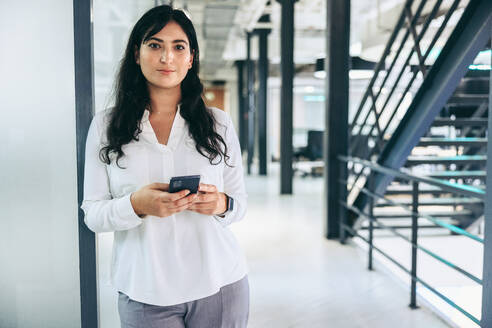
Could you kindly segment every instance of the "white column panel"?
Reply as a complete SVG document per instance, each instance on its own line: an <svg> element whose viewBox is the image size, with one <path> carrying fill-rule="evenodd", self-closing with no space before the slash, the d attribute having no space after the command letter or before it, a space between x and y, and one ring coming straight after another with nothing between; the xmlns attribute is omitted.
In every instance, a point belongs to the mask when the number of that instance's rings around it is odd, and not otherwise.
<svg viewBox="0 0 492 328"><path fill-rule="evenodd" d="M74 88L73 17L72 1L54 0L46 1L27 0L23 1L0 1L0 8L0 137L0 328L20 327L80 327L80 310L77 205L77 171Z"/></svg>

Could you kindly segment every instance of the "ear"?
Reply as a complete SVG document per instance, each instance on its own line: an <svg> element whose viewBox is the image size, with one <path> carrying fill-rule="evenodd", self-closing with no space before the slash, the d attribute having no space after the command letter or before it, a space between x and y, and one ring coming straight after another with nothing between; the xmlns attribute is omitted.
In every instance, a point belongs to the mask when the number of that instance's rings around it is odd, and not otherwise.
<svg viewBox="0 0 492 328"><path fill-rule="evenodd" d="M191 53L189 62L188 69L192 69L191 68L193 64L195 52L194 49Z"/></svg>

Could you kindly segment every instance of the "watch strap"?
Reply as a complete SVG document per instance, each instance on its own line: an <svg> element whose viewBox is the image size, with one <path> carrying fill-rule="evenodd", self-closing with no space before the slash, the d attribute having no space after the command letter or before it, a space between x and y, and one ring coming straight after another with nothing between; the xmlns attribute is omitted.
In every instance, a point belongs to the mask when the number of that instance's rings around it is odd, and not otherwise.
<svg viewBox="0 0 492 328"><path fill-rule="evenodd" d="M226 194L225 193L226 199L226 211L218 216L221 217L225 217L225 215L229 213L233 210L234 206L234 199Z"/></svg>

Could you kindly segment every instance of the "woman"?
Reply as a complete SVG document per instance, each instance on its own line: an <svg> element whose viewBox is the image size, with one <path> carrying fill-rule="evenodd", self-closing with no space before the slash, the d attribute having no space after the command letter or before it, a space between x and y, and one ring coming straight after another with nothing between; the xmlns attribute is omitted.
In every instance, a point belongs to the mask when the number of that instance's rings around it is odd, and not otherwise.
<svg viewBox="0 0 492 328"><path fill-rule="evenodd" d="M228 225L243 218L246 210L246 194L244 184L240 148L230 117L219 109L205 107L201 95L203 88L198 76L199 64L199 52L195 30L191 22L182 11L163 5L154 8L145 13L132 30L115 86L115 107L95 115L87 136L83 208L87 226L94 232L114 232L114 240L111 281L119 292L118 308L122 327L246 327L249 309L249 291L245 259ZM168 192L170 177L187 175L202 175L198 194L190 194L188 190L172 193Z"/></svg>

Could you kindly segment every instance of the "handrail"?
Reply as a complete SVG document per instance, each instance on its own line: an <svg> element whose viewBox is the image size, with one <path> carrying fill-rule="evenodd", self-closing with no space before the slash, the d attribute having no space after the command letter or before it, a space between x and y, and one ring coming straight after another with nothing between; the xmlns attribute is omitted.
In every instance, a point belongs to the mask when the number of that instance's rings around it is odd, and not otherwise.
<svg viewBox="0 0 492 328"><path fill-rule="evenodd" d="M411 279L418 282L435 294L447 303L462 313L475 323L480 325L480 320L478 319L463 308L457 304L440 292L438 291L420 278L416 276ZM371 247L393 263L402 270L411 276L411 272L404 266L396 260L377 247L378 246L371 245ZM360 238L369 244L369 241L348 225L344 224L343 227L348 231L354 235Z"/></svg>
<svg viewBox="0 0 492 328"><path fill-rule="evenodd" d="M392 201L377 193L369 191L365 188L357 187L364 193L370 197L381 199L385 200L388 204L399 207L407 211L407 214L414 215L418 217L427 219L435 224L451 231L460 235L467 237L480 243L484 245L484 239L470 233L465 230L453 225L447 223L441 220L430 215L413 212L409 207Z"/></svg>
<svg viewBox="0 0 492 328"><path fill-rule="evenodd" d="M392 45L396 38L403 24L405 19L405 15L404 11L402 11L394 29L386 45L380 60L377 64L374 70L374 73L364 94L353 120L353 123L356 123L366 101L369 96L370 91L374 85L380 71L384 66L385 57L386 58L390 52ZM413 0L407 0L404 6L411 5L413 2Z"/></svg>
<svg viewBox="0 0 492 328"><path fill-rule="evenodd" d="M419 71L417 69L413 74L402 95L390 116L386 125L382 131L382 133L377 135L377 138L376 145L381 141L399 109L404 97L410 89L417 76ZM423 57L424 63L430 53L447 23L456 8L461 0L455 0L451 8L446 15L443 23L434 37L426 51ZM405 71L405 68L408 66L413 54L413 49L408 55L404 63L392 88L388 94L380 112L381 113L385 110L390 101L392 95ZM417 43L421 40L426 31L428 24L425 24L423 30L418 34ZM372 156L377 148L375 147L370 151ZM426 23L431 21L433 16L429 16ZM375 127L374 124L370 130L369 134L371 134ZM374 98L375 103L378 97ZM382 90L383 84L380 89Z"/></svg>
<svg viewBox="0 0 492 328"><path fill-rule="evenodd" d="M416 88L422 88L418 76L426 86L438 71L441 61L446 59L445 52L438 57L436 65L432 65L431 52L438 41L443 41L450 45L460 26L468 22L475 7L474 0L470 1L462 15L457 8L467 0L453 0L449 1L406 0L397 22L385 46L382 56L349 124L350 128L348 155L337 157L342 163L344 179L338 179L341 198L339 199L340 241L344 244L347 233L359 237L368 244L368 269L372 270L372 254L374 249L411 276L410 299L410 308L417 308L416 298L417 282L459 311L475 323L480 324L478 319L422 279L417 273L417 250L423 252L481 285L483 281L478 277L418 244L419 226L422 217L434 224L483 244L484 239L437 217L420 212L419 208L424 202L419 201L419 184L432 185L440 193L451 193L486 201L485 191L474 186L468 186L433 177L417 176L407 170L384 166L381 154L385 155L389 146L385 146L385 141L394 131L394 127L398 125L397 134L401 128L400 117L408 118L407 108L412 108L417 104L418 96L412 101L410 107L406 107L407 94ZM373 244L373 231L380 228L384 229L403 239L411 245L411 270ZM411 219L411 238L400 232L399 227L391 224L384 224L374 216L375 203L383 201L387 205L402 207ZM412 203L400 204L385 197L383 188L389 177L409 181L412 186ZM368 219L368 237L363 236L351 225L347 225L347 220L355 217ZM458 24L448 41L445 31L454 16L461 16ZM443 13L437 29L429 29L430 24ZM430 10L429 14L421 15L426 4ZM404 160L399 157L396 162L400 163ZM351 171L349 180L345 175ZM447 8L441 8L445 3Z"/></svg>
<svg viewBox="0 0 492 328"><path fill-rule="evenodd" d="M345 162L352 162L361 164L378 172L410 181L416 181L439 187L444 190L465 196L474 197L485 201L485 191L481 189L471 186L467 186L439 179L427 177L420 177L398 170L391 169L369 161L355 157L347 156L338 156L338 159Z"/></svg>
<svg viewBox="0 0 492 328"><path fill-rule="evenodd" d="M369 245L369 270L372 270L373 249L378 252L411 276L411 297L410 308L417 308L416 297L417 283L419 283L474 322L480 325L481 321L428 283L422 280L417 273L417 250L422 251L436 260L477 283L483 286L483 280L455 264L447 260L418 243L419 218L424 218L439 226L476 241L484 245L484 239L472 234L461 228L429 215L419 213L419 183L422 183L435 186L446 192L477 198L481 200L485 200L485 191L471 186L466 186L428 177L419 177L403 171L385 167L379 164L351 156L338 156L338 161L362 165L361 174L367 169L371 169L371 173L364 173L368 179L368 187L359 186L352 182L351 191L354 187L369 197L369 214L365 209L361 209L349 204L346 199L338 199L340 206L369 221L369 237L365 238L345 222L345 215L341 215L341 242L344 243L346 231L360 238ZM373 236L374 224L379 228L388 230L396 236L408 242L412 247L412 259L411 270L379 248L374 245ZM411 207L394 201L375 191L375 182L378 174L388 175L412 182L412 203ZM375 200L383 200L387 204L402 208L411 216L412 224L411 238L399 232L396 226L391 226L381 223L374 215ZM340 177L338 184L345 189L349 186L349 182Z"/></svg>
<svg viewBox="0 0 492 328"><path fill-rule="evenodd" d="M451 262L446 260L440 256L424 247L418 244L414 244L408 237L402 234L395 229L380 222L376 219L372 218L367 214L352 206L347 204L346 202L340 201L340 204L348 209L353 211L357 213L358 215L363 216L370 220L371 220L379 226L385 229L389 230L397 236L398 236L437 260L442 263L461 273L478 284L482 285L483 283L481 279L468 272L455 264Z"/></svg>
<svg viewBox="0 0 492 328"><path fill-rule="evenodd" d="M400 45L382 82L376 95L371 97L372 103L370 107L374 106L382 91L399 57L404 46L408 39L410 32L414 27L427 1L426 0L422 0L414 15L411 20L410 24L407 24L406 31L400 43ZM393 87L387 96L384 104L378 113L385 111L387 105L400 79L408 65L409 61L415 50L413 46L412 49L409 53L405 62L402 66L396 80L393 84ZM418 43L425 33L429 24L433 19L442 1L437 1L430 15L426 18L426 22L416 41ZM411 4L407 2L404 6L404 9L401 14L403 18L408 17L408 9ZM366 126L370 111L369 109L363 121L362 126ZM363 98L359 108L361 112L368 98ZM385 61L389 53L384 53L381 58L381 61ZM357 114L354 118L353 123L357 122L360 113L359 110ZM372 89L373 85L369 85L367 90L372 96ZM397 25L394 30L398 33L401 28L401 25ZM394 41L391 38L387 44L391 46ZM362 135L362 128L360 128L357 135ZM373 125L370 132L374 129L374 125ZM378 75L378 71L373 75ZM355 149L355 144L352 149ZM400 106L396 106L396 109Z"/></svg>
<svg viewBox="0 0 492 328"><path fill-rule="evenodd" d="M421 72L424 78L429 70L425 69L426 65L425 63L431 51L438 40L451 17L458 7L462 0L454 0L445 15L442 24L433 36L429 46L426 48L424 53L421 52L420 43L428 29L431 21L435 19L442 3L441 0L435 2L430 14L426 17L422 28L417 35L415 27L418 18L424 5L427 3L427 0L422 0L414 14L410 10L412 3L407 1L404 6L400 17L407 18L406 32L401 40L400 46L394 57L387 73L382 82L376 95L373 94L373 87L380 70L376 70L363 98L362 98L356 114L350 125L353 127L357 126L358 130L349 138L352 140L349 152L350 155L355 155L361 140L360 136L363 136L366 131L373 142L364 157L369 158L381 151L381 142L386 134L401 106L406 95L414 83L418 73ZM413 42L411 52L410 50L405 61L401 68L397 77L383 104L377 109L376 104L397 60L400 56L402 47L407 41L409 34L411 34ZM405 90L400 95L395 106L388 106L396 88L410 64L411 57L420 52L418 68L424 68L425 71L415 70L412 75L410 81L406 82ZM403 29L399 20L393 32L398 34ZM384 52L379 63L384 63L389 53ZM391 47L395 40L392 35L386 46ZM372 112L375 120L375 123L368 123L368 119ZM362 123L358 121L365 108L367 109ZM356 182L361 177L361 173L356 174ZM384 116L386 123L379 120L380 116ZM376 130L376 135L372 132ZM349 194L353 191L349 189Z"/></svg>

